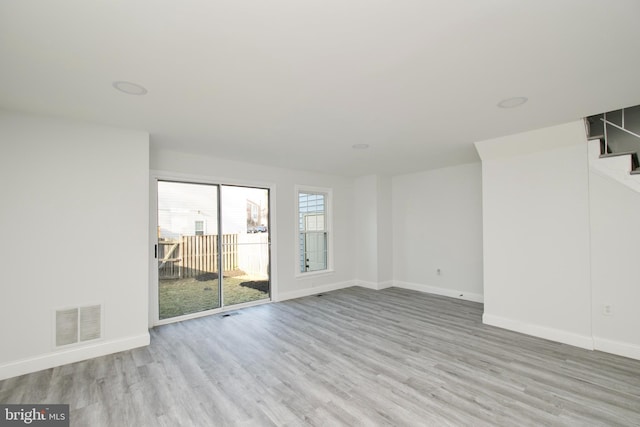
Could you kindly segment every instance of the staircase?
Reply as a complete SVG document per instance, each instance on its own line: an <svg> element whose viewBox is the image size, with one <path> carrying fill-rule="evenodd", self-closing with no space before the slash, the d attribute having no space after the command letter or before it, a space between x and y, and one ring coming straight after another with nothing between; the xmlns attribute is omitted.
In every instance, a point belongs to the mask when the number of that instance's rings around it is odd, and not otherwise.
<svg viewBox="0 0 640 427"><path fill-rule="evenodd" d="M640 106L636 106L588 117L585 121L589 143L589 161L591 170L614 179L626 185L636 191L640 192L640 163L639 159L640 147Z"/></svg>

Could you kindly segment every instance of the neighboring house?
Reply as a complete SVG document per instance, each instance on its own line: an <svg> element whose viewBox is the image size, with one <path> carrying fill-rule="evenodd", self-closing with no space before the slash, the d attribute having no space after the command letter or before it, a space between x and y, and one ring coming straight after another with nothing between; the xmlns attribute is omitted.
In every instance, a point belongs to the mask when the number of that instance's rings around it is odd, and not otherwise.
<svg viewBox="0 0 640 427"><path fill-rule="evenodd" d="M161 182L158 189L158 237L167 240L174 240L183 235L205 235L218 234L217 186L187 184L183 183ZM222 234L246 234L253 226L268 226L268 207L267 192L262 189L222 186Z"/></svg>
<svg viewBox="0 0 640 427"><path fill-rule="evenodd" d="M158 238L166 240L175 240L184 235L196 235L217 234L217 212L216 201L217 187L213 186L185 184L186 183L160 182L158 186Z"/></svg>
<svg viewBox="0 0 640 427"><path fill-rule="evenodd" d="M248 228L256 226L261 224L261 217L260 206L256 203L250 200L247 200L247 226Z"/></svg>

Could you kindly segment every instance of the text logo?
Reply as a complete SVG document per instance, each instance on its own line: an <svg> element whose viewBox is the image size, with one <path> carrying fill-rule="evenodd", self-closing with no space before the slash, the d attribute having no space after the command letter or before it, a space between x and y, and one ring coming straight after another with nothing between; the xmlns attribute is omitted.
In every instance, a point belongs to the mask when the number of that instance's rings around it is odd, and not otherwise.
<svg viewBox="0 0 640 427"><path fill-rule="evenodd" d="M69 427L69 404L53 404L49 405L33 404L0 404L0 427L21 426L60 427Z"/></svg>

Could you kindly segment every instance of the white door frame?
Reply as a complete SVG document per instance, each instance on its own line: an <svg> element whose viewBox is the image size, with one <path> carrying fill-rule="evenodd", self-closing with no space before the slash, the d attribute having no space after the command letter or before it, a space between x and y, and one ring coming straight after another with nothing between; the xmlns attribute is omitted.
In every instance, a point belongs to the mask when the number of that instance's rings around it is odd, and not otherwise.
<svg viewBox="0 0 640 427"><path fill-rule="evenodd" d="M158 277L157 259L155 257L155 247L157 243L157 229L158 225L157 210L158 206L157 193L157 181L175 181L198 184L225 185L264 188L269 190L269 223L270 245L270 300L265 302L277 301L277 260L276 241L277 237L276 216L276 185L272 183L188 174L157 170L151 170L149 182L150 187L149 196L149 246L150 250L149 277L149 308L148 319L150 328L160 325L209 315L256 305L265 304L264 300L239 304L161 320L159 318Z"/></svg>

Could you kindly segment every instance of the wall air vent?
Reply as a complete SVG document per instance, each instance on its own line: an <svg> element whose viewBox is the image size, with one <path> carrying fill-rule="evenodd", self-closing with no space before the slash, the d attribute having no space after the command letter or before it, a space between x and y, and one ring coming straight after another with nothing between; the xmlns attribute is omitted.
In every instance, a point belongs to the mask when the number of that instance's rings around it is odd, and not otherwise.
<svg viewBox="0 0 640 427"><path fill-rule="evenodd" d="M78 342L78 308L62 310L56 311L56 347L72 344Z"/></svg>
<svg viewBox="0 0 640 427"><path fill-rule="evenodd" d="M81 307L60 309L55 311L55 346L59 347L102 338L102 305L92 305Z"/></svg>

